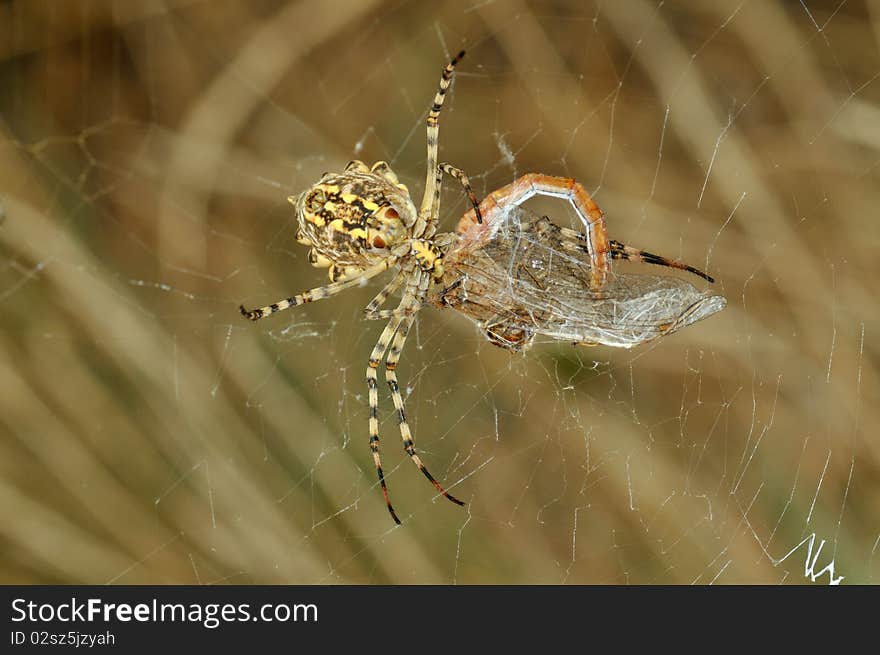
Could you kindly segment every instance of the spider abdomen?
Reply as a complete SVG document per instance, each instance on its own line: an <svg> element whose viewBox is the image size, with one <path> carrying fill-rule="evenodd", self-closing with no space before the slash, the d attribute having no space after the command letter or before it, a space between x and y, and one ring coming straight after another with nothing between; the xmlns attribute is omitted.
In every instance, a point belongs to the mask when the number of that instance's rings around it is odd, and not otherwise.
<svg viewBox="0 0 880 655"><path fill-rule="evenodd" d="M383 161L374 165L375 172L369 170L360 162L352 162L344 173L326 173L320 181L298 196L288 199L295 205L299 226L297 237L298 242L311 246L310 260L315 266L328 268L331 281L366 269L388 256L390 250L409 239L410 231L416 219L416 210L404 185L396 182L397 178Z"/></svg>

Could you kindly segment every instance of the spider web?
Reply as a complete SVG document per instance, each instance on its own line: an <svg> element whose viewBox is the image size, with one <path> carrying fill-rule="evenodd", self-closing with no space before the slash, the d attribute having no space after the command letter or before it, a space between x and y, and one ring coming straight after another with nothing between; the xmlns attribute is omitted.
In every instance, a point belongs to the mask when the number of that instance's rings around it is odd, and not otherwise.
<svg viewBox="0 0 880 655"><path fill-rule="evenodd" d="M151 3L8 3L3 6L0 299L2 311L2 582L85 583L782 583L877 582L880 563L880 447L868 428L876 423L876 275L877 139L880 5L874 2L625 2L321 3L168 1ZM365 364L383 324L361 320L361 311L382 282L252 324L238 316L237 304L261 305L326 282L296 243L289 196L352 158L388 161L419 201L424 177L424 119L443 63L462 46L468 50L441 118L441 158L467 170L479 197L529 171L581 180L606 213L611 238L708 269L729 305L722 313L633 352L544 342L514 357L488 343L463 315L427 308L418 316L399 370L417 448L436 477L468 505L459 509L437 495L403 453L389 397L380 394L382 450L390 491L404 524L396 528L385 511L368 448ZM469 205L448 182L441 203L443 228L450 229ZM564 202L533 205L561 225L576 225ZM632 264L627 272L659 272Z"/></svg>

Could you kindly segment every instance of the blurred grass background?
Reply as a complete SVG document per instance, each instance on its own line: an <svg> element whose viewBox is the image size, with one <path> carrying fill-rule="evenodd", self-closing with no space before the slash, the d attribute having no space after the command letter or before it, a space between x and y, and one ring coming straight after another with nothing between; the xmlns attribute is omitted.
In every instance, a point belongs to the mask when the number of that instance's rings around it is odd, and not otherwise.
<svg viewBox="0 0 880 655"><path fill-rule="evenodd" d="M847 583L876 582L880 573L880 445L877 438L877 271L880 140L880 2L498 2L256 1L46 2L0 3L0 435L0 583L805 583L806 544L785 557L811 534L827 541L814 570L833 562ZM611 237L709 269L730 304L723 313L648 347L630 352L544 344L517 358L485 343L464 317L426 309L409 341L400 370L417 444L433 473L469 504L462 510L437 497L401 450L389 398L383 397L383 459L403 527L393 528L378 489L367 443L365 360L382 326L359 317L378 284L252 325L238 317L237 304L261 305L325 281L294 240L293 214L284 198L353 158L389 161L419 201L424 173L424 118L444 62L461 47L468 49L441 121L441 158L468 170L479 196L529 171L576 176L606 212ZM448 230L468 205L448 184L442 214Z"/></svg>

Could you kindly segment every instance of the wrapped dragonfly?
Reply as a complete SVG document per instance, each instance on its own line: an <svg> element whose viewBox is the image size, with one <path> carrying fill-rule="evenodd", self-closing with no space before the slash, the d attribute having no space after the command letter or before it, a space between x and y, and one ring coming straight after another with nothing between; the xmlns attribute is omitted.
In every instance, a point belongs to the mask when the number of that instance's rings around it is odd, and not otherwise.
<svg viewBox="0 0 880 655"><path fill-rule="evenodd" d="M437 307L452 307L475 322L491 343L512 351L526 350L537 337L571 342L577 345L600 345L629 348L657 339L716 313L726 306L725 298L698 290L694 285L679 277L626 273L608 270L599 288L592 285L592 258L584 233L557 226L546 216L539 216L522 206L515 206L505 213L487 214L487 219L477 224L471 211L460 220L457 237L444 256L444 274L431 301ZM610 241L611 258L632 259L688 270L712 282L709 276L691 267Z"/></svg>

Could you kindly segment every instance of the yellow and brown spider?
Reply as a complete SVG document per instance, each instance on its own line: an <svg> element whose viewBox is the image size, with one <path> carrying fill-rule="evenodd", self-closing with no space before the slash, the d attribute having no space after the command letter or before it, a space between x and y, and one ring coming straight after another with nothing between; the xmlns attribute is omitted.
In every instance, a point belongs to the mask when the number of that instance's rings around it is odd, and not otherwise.
<svg viewBox="0 0 880 655"><path fill-rule="evenodd" d="M296 209L298 222L297 241L310 247L309 260L315 267L327 267L331 283L254 310L239 309L246 318L255 321L279 311L332 296L394 268L397 273L365 307L366 319L389 319L370 356L365 378L369 389L369 444L387 507L395 523L401 523L391 503L380 460L377 370L383 361L405 451L440 494L459 505L465 504L448 493L429 472L416 452L395 370L417 311L428 302L441 307L453 307L476 322L491 342L517 352L530 344L536 334L583 343L630 347L673 331L723 308L723 298L701 294L691 285L675 278L615 275L611 271L611 259L631 259L690 271L712 282L710 276L684 264L626 246L607 237L604 216L583 187L572 179L529 173L478 203L466 175L459 168L438 161L438 118L461 51L443 70L439 86L427 118L427 161L425 189L419 210L386 161L369 166L352 160L341 173L326 173L304 193L288 198ZM569 199L586 227L584 233L558 227L518 207L532 195L547 195ZM458 179L474 207L460 221L458 233L437 233L442 174ZM396 309L379 309L402 286L403 292ZM530 243L536 247L524 250L519 245Z"/></svg>
<svg viewBox="0 0 880 655"><path fill-rule="evenodd" d="M444 163L438 164L438 118L457 63L464 55L463 50L443 69L439 86L427 118L427 171L423 199L417 211L406 187L386 163L381 161L370 167L359 161L351 161L341 173L328 173L304 193L288 198L295 208L299 224L296 240L311 247L309 259L316 267L327 267L331 283L258 309L239 308L244 316L255 321L275 312L332 296L346 289L357 286L391 268L399 269L394 277L365 308L366 318L390 320L371 353L366 374L370 411L369 425L370 447L388 509L396 523L401 523L390 501L379 455L377 370L384 358L385 375L398 416L400 434L407 454L442 495L458 505L465 504L451 495L436 481L416 453L395 370L415 314L425 301L429 287L443 275L443 251L455 236L450 234L436 238L442 177L443 172L459 180L473 203L477 222L481 222L478 205L467 177L460 169ZM395 310L379 310L380 306L402 286L405 290Z"/></svg>

